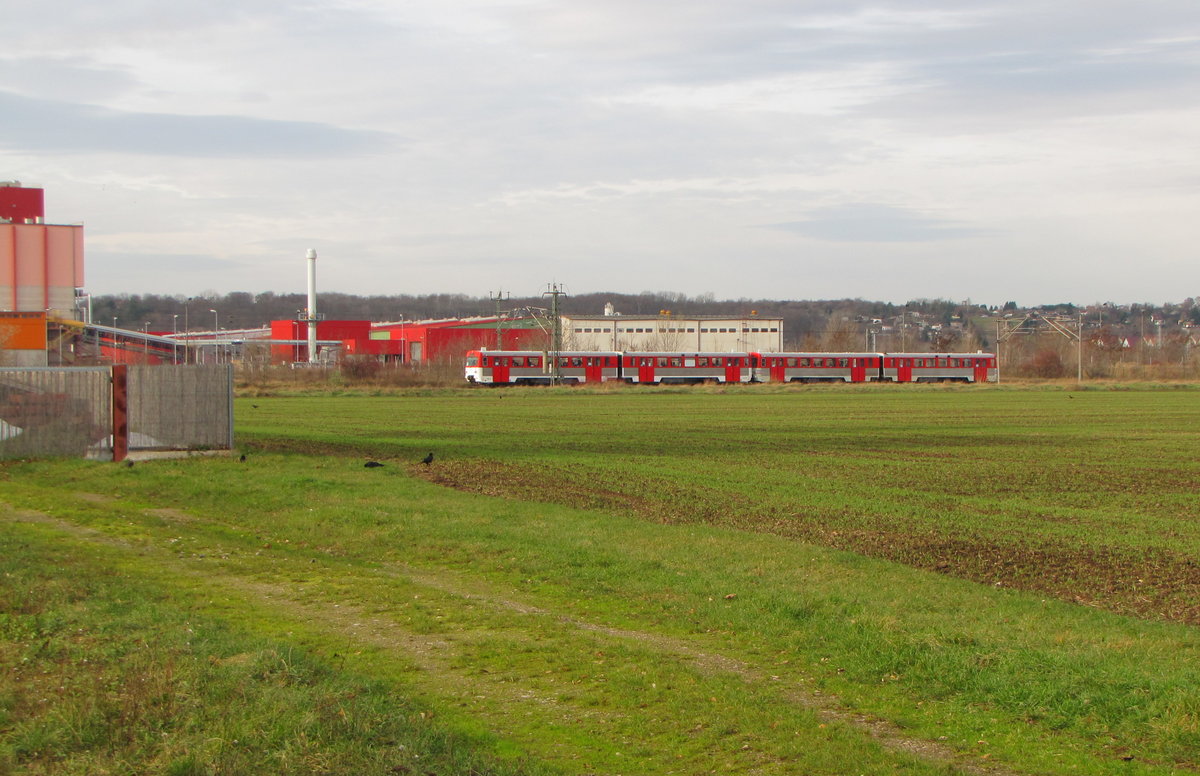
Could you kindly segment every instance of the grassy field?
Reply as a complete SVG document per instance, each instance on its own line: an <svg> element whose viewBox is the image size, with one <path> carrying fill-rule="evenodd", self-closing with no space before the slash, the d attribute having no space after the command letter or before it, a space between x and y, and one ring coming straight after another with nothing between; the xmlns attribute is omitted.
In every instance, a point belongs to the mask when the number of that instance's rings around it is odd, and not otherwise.
<svg viewBox="0 0 1200 776"><path fill-rule="evenodd" d="M413 393L398 396L258 397L237 400L238 438L248 460L199 458L122 466L71 461L0 463L5 518L0 527L0 771L45 773L1030 774L1164 774L1200 771L1200 460L1200 394L1193 390L1052 390L901 388L879 389L492 390Z"/></svg>

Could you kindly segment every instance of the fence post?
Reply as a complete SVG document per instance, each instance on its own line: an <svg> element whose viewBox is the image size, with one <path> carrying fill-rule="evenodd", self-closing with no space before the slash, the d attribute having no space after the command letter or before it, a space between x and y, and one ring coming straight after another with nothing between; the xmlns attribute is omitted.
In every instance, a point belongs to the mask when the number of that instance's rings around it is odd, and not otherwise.
<svg viewBox="0 0 1200 776"><path fill-rule="evenodd" d="M128 451L128 403L127 364L114 364L111 368L112 443L113 462L125 461Z"/></svg>

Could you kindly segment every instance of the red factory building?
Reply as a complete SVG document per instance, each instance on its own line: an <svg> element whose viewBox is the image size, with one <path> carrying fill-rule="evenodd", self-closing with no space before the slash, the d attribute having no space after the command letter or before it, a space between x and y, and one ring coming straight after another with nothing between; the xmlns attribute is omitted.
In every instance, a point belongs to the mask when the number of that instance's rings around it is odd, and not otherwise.
<svg viewBox="0 0 1200 776"><path fill-rule="evenodd" d="M414 364L461 360L468 350L484 348L503 349L545 349L550 338L539 322L531 318L500 319L498 327L496 317L374 323L367 321L324 320L317 322L318 360L327 361L356 356L373 357L389 363ZM271 350L273 363L295 363L308 361L308 323L295 320L278 320L271 323ZM328 349L329 357L321 358L321 352Z"/></svg>

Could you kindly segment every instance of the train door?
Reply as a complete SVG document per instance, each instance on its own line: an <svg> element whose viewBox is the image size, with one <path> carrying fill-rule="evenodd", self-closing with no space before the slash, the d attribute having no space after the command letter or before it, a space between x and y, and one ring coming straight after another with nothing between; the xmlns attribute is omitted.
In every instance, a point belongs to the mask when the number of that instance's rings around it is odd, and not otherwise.
<svg viewBox="0 0 1200 776"><path fill-rule="evenodd" d="M898 382L912 382L912 376L913 358L896 358L896 378Z"/></svg>
<svg viewBox="0 0 1200 776"><path fill-rule="evenodd" d="M638 382L645 383L651 384L656 382L655 371L655 359L652 357L641 356L636 359L638 366Z"/></svg>
<svg viewBox="0 0 1200 776"><path fill-rule="evenodd" d="M741 383L741 368L742 359L735 357L725 358L725 382Z"/></svg>
<svg viewBox="0 0 1200 776"><path fill-rule="evenodd" d="M870 360L865 358L852 358L850 371L851 377L851 382L855 383L864 382L866 378L866 363Z"/></svg>
<svg viewBox="0 0 1200 776"><path fill-rule="evenodd" d="M510 362L508 357L496 356L491 356L493 383L506 383L510 382Z"/></svg>
<svg viewBox="0 0 1200 776"><path fill-rule="evenodd" d="M983 358L977 358L973 360L974 362L974 380L977 382L987 382L988 378L988 367L989 359Z"/></svg>
<svg viewBox="0 0 1200 776"><path fill-rule="evenodd" d="M787 359L780 357L773 357L771 361L769 372L772 381L779 382L783 382L787 380L786 369Z"/></svg>
<svg viewBox="0 0 1200 776"><path fill-rule="evenodd" d="M598 383L603 381L603 367L606 357L600 356L585 357L585 364L584 369L585 381L591 383Z"/></svg>

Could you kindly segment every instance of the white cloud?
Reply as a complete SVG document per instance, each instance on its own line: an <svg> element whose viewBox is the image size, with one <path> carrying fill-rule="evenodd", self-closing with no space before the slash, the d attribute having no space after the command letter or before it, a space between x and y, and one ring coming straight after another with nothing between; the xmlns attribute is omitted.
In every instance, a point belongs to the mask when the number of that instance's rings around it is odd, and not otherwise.
<svg viewBox="0 0 1200 776"><path fill-rule="evenodd" d="M322 284L331 290L367 293L539 288L553 278L583 290L657 288L725 296L944 296L982 300L1170 299L1191 267L1191 217L1200 170L1191 135L1200 106L1200 8L1182 0L1144 4L976 0L914 4L754 0L734 4L561 0L312 0L306 3L116 0L96 7L49 0L38 9L56 25L12 25L0 61L0 177L45 187L50 219L87 224L89 290L99 293L295 290L303 284L301 257L310 244L327 257ZM962 262L1004 270L977 275L946 270ZM1140 269L1137 286L1127 280L1132 256Z"/></svg>

